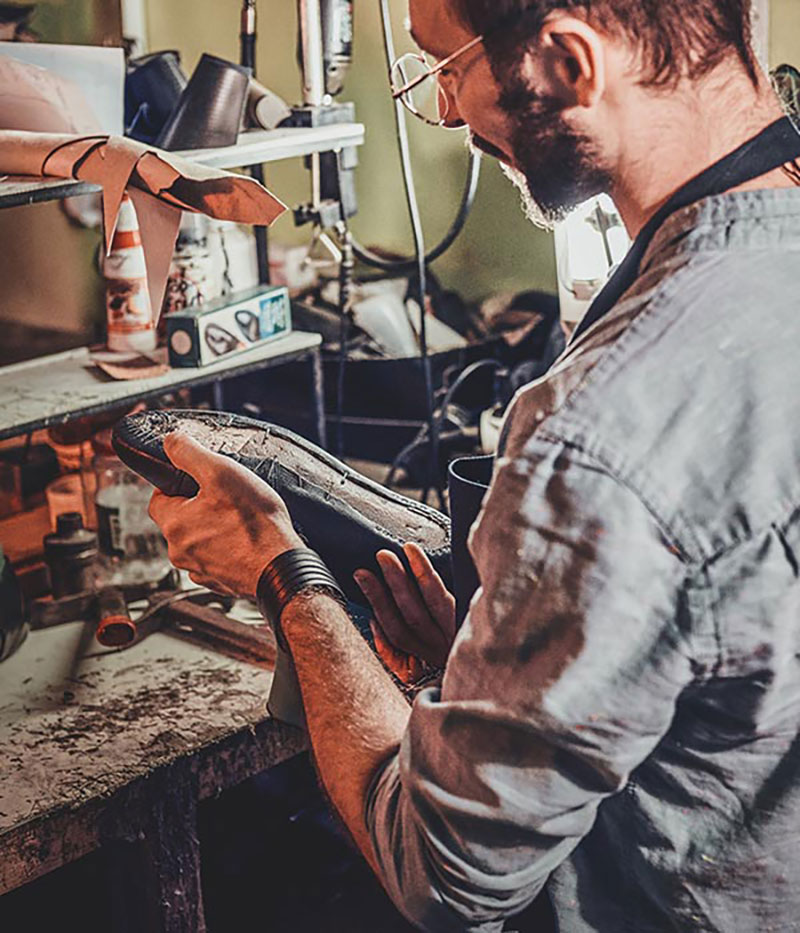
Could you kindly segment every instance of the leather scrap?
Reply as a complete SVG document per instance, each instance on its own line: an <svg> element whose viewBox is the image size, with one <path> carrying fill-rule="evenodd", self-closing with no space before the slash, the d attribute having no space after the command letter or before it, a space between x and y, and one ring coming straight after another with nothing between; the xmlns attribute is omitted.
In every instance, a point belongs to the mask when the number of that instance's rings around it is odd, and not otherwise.
<svg viewBox="0 0 800 933"><path fill-rule="evenodd" d="M255 225L270 225L287 207L262 185L250 177L199 165L181 157L124 137L101 134L82 136L0 129L0 174L62 177L82 180L102 187L105 252L109 253L123 196L128 189L133 198L142 234L152 307L160 310L182 210L201 213L216 219Z"/></svg>

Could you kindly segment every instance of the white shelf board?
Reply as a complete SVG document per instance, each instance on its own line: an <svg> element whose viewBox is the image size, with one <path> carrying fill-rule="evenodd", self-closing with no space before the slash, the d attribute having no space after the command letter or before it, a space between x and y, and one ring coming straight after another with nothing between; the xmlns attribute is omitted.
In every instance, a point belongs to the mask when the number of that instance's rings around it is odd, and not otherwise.
<svg viewBox="0 0 800 933"><path fill-rule="evenodd" d="M124 381L112 380L91 362L89 349L85 347L0 368L0 439L17 435L53 424L61 423L75 416L94 414L107 409L159 395L181 387L211 383L221 378L304 358L321 345L321 335L313 333L293 332L285 336L201 368L175 368L157 377Z"/></svg>
<svg viewBox="0 0 800 933"><path fill-rule="evenodd" d="M214 168L226 169L264 163L363 144L365 135L364 124L352 123L306 128L295 128L268 130L251 130L240 134L237 146L183 151L178 154L197 163Z"/></svg>

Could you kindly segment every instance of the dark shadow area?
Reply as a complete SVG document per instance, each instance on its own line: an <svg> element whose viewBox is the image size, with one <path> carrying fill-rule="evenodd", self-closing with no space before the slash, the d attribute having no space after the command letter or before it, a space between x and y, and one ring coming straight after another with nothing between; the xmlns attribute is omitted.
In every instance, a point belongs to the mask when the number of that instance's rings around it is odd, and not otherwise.
<svg viewBox="0 0 800 933"><path fill-rule="evenodd" d="M207 933L356 933L413 933L414 929L400 916L334 819L321 793L307 754L294 758L201 805L198 818ZM141 888L148 883L134 846L119 845L100 850L0 898L0 930L12 932L57 930L61 933L152 933L152 924L138 908L146 899ZM524 916L506 925L518 933L554 933L548 901L543 895ZM131 885L123 892L118 886L125 883L126 871ZM117 871L109 870L112 861Z"/></svg>
<svg viewBox="0 0 800 933"><path fill-rule="evenodd" d="M61 933L108 933L111 913L110 893L107 889L103 855L95 852L0 898L0 929L9 933L57 930Z"/></svg>
<svg viewBox="0 0 800 933"><path fill-rule="evenodd" d="M324 801L307 756L302 755L288 761L201 806L199 816L204 895L208 933L224 933L229 930L292 933L408 933L413 930L396 911L371 873L339 828Z"/></svg>

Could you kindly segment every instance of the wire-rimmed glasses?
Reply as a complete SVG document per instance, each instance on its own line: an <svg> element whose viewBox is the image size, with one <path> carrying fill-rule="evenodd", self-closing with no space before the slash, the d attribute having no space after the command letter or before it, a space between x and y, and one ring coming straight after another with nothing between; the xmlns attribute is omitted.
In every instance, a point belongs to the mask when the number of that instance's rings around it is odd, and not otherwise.
<svg viewBox="0 0 800 933"><path fill-rule="evenodd" d="M399 99L410 113L431 125L454 129L460 128L463 123L448 125L449 99L439 81L435 80L441 71L462 55L483 41L484 35L474 38L451 54L437 63L431 63L424 54L410 52L400 56L392 65L390 71L390 80L393 100Z"/></svg>

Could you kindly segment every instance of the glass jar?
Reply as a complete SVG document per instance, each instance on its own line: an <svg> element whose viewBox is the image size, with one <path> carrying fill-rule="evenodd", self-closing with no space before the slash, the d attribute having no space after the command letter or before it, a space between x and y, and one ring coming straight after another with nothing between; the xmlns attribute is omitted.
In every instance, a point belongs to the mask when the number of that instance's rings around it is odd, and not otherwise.
<svg viewBox="0 0 800 933"><path fill-rule="evenodd" d="M97 484L95 502L104 584L151 582L162 578L170 569L165 541L157 526L149 516L148 509L152 488L145 480L125 466L115 455L98 455L94 461L94 472Z"/></svg>
<svg viewBox="0 0 800 933"><path fill-rule="evenodd" d="M162 306L161 326L165 329L164 315L205 304L220 296L222 285L210 253L208 239L208 218L187 211L183 216L174 254L171 263Z"/></svg>

